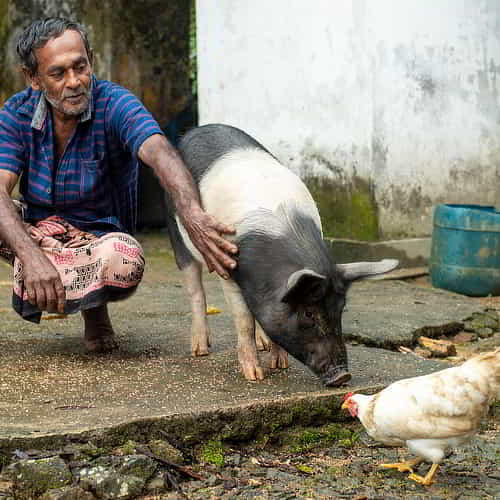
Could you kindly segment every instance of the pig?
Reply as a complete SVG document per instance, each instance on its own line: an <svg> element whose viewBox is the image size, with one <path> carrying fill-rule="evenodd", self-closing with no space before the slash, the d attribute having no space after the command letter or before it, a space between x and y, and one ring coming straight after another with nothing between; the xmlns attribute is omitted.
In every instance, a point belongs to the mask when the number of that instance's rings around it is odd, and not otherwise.
<svg viewBox="0 0 500 500"><path fill-rule="evenodd" d="M237 266L231 273L229 280L221 280L225 297L230 307L238 337L238 359L245 378L249 380L262 380L266 374L258 359L257 344L270 350L270 368L288 368L288 353L305 365L327 386L340 386L350 380L346 348L343 340L341 319L349 286L355 280L385 273L395 268L399 262L392 259L336 265L323 238L321 220L316 204L303 181L257 141L241 130L228 125L210 124L191 129L179 142L179 151L198 188L204 209L222 222L233 226L237 230L233 240L238 247ZM206 299L202 282L202 258L172 210L172 204L167 194L167 228L177 264L183 275L192 310L191 343L193 356L208 355L210 344L210 334L206 314Z"/></svg>

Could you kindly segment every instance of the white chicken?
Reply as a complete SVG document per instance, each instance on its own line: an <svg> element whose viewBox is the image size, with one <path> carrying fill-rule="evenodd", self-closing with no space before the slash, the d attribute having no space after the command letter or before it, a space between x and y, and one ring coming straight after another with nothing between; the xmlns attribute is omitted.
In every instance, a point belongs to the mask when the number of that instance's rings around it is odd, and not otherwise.
<svg viewBox="0 0 500 500"><path fill-rule="evenodd" d="M442 461L453 449L465 443L477 432L482 417L487 414L490 404L494 401L500 399L500 347L496 350L476 356L460 365L422 376L397 381L378 393L370 396L366 395L349 393L344 398L343 409L347 409L352 416L357 416L369 435L376 440L389 445L406 446L417 458L406 462L390 464L379 464L385 468L395 468L402 472L407 471L411 473L408 478L425 485L432 483ZM425 478L415 473L413 468L424 461L433 463Z"/></svg>

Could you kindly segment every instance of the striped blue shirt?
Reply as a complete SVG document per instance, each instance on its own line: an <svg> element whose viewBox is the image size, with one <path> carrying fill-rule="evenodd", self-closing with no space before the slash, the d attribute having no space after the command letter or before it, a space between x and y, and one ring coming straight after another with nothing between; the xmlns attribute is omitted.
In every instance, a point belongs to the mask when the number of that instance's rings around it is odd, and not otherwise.
<svg viewBox="0 0 500 500"><path fill-rule="evenodd" d="M8 99L0 113L0 168L21 176L20 191L27 206L26 219L31 223L53 215L58 215L80 229L99 234L115 231L134 232L137 218L137 187L140 163L138 151L143 142L153 134L163 134L157 122L134 95L119 85L93 77L91 96L87 110L83 113L59 163L55 164L53 124L49 106L40 91L35 91L30 87Z"/></svg>

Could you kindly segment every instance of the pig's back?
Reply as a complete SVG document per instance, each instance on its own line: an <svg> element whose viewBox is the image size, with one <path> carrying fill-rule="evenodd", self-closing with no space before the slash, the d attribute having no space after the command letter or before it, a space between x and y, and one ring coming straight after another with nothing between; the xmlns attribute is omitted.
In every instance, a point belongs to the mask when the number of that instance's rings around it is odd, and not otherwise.
<svg viewBox="0 0 500 500"><path fill-rule="evenodd" d="M278 206L290 205L290 210L300 207L301 211L311 216L321 228L318 211L311 195L299 177L280 163L260 144L241 130L224 125L207 125L194 130L186 135L181 142L180 148L182 156L198 185L204 209L222 222L235 225L250 213L260 209L276 210Z"/></svg>

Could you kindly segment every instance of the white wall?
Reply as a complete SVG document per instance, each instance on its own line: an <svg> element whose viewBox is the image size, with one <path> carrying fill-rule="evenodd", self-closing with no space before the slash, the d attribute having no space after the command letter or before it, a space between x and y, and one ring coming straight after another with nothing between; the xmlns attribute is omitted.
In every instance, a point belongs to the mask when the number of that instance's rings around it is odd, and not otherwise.
<svg viewBox="0 0 500 500"><path fill-rule="evenodd" d="M432 232L432 214L435 204L444 202L500 204L500 104L499 100L500 74L500 2L496 0L320 0L198 0L197 4L200 123L223 122L239 126L259 140L284 162L302 175L319 175L346 182L355 174L373 182L382 231L385 236L425 236Z"/></svg>

